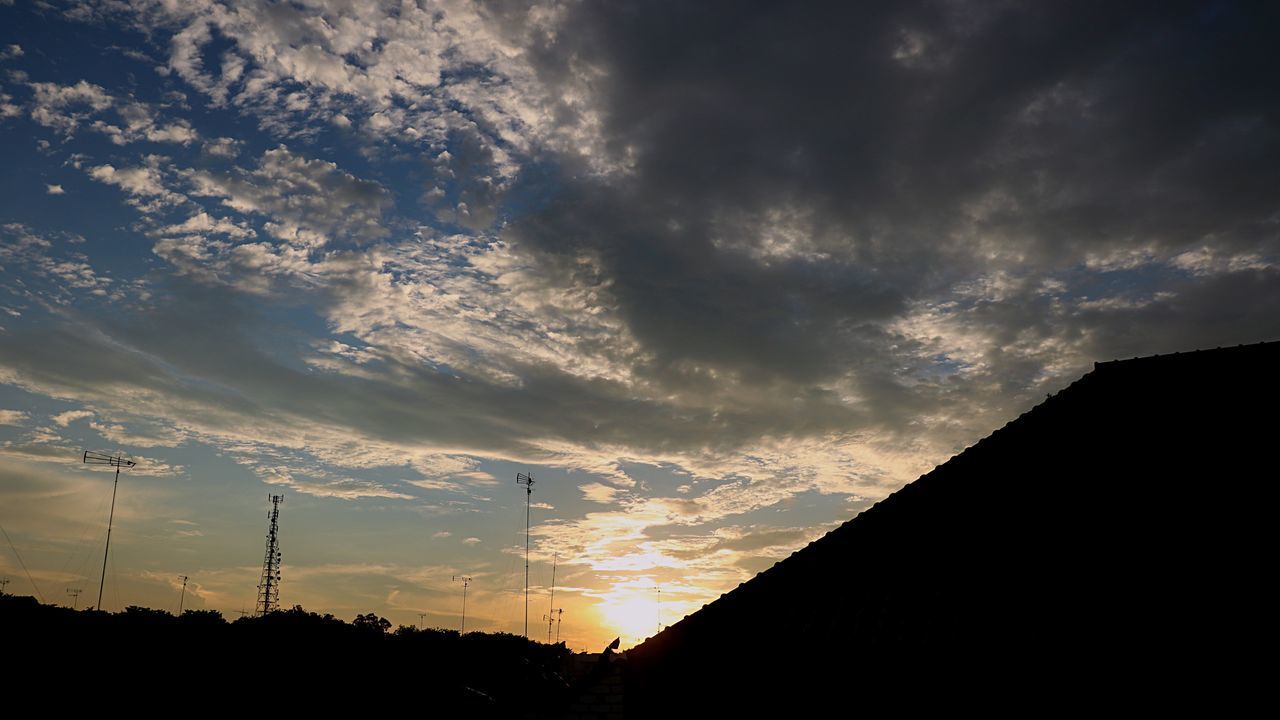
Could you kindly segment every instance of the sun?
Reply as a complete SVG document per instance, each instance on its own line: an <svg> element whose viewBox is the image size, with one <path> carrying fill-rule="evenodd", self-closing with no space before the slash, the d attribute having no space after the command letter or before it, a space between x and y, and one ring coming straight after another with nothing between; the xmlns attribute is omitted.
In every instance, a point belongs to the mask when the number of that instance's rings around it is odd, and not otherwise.
<svg viewBox="0 0 1280 720"><path fill-rule="evenodd" d="M597 608L603 619L602 625L620 636L624 647L636 644L657 632L660 620L659 613L659 604L652 589L642 589L631 587L617 587L605 596Z"/></svg>

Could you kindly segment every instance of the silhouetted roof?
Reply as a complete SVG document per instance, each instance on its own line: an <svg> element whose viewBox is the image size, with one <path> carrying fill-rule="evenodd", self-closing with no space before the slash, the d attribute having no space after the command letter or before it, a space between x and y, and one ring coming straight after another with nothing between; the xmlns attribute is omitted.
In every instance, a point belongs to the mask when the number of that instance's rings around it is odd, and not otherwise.
<svg viewBox="0 0 1280 720"><path fill-rule="evenodd" d="M839 702L854 675L887 677L889 666L925 679L956 674L975 663L1018 674L1032 666L1067 674L1081 660L1098 669L1131 662L1148 668L1215 673L1207 658L1221 662L1223 632L1230 626L1263 622L1258 569L1272 568L1276 402L1280 397L1280 342L1259 344L1096 363L1093 371L922 477L631 651L634 682L652 711L671 701L690 707L758 709L767 699L742 678L761 677L805 693L804 703Z"/></svg>

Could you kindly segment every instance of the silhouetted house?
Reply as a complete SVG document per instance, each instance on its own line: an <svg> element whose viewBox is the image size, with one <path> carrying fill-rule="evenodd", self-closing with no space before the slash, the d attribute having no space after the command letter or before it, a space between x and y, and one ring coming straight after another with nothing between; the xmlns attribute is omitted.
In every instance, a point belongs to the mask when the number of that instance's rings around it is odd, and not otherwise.
<svg viewBox="0 0 1280 720"><path fill-rule="evenodd" d="M752 715L827 716L889 706L974 704L1034 711L1066 705L1090 708L1228 706L1270 687L1266 660L1275 651L1276 501L1280 343L1265 344L1101 363L1075 383L865 512L628 653L627 698L632 717Z"/></svg>

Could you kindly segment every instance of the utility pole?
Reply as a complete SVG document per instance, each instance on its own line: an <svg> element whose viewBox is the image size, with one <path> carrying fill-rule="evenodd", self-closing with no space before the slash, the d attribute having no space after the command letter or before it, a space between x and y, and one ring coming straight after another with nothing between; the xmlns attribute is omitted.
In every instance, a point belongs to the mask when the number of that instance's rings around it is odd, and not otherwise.
<svg viewBox="0 0 1280 720"><path fill-rule="evenodd" d="M5 590L10 581L10 578L0 578L0 595L5 594Z"/></svg>
<svg viewBox="0 0 1280 720"><path fill-rule="evenodd" d="M419 631L424 630L425 622L425 617L426 613L418 613L420 620Z"/></svg>
<svg viewBox="0 0 1280 720"><path fill-rule="evenodd" d="M451 578L455 581L461 581L463 585L462 615L460 635L465 635L465 624L466 602L467 589L473 578L469 576L460 576L456 575Z"/></svg>
<svg viewBox="0 0 1280 720"><path fill-rule="evenodd" d="M178 611L178 615L181 616L183 612L184 601L185 597L185 590L190 576L184 575L179 576L182 581L182 590L180 596L180 602Z"/></svg>
<svg viewBox="0 0 1280 720"><path fill-rule="evenodd" d="M264 617L278 608L281 554L279 550L278 535L279 504L283 502L283 495L269 495L272 508L268 516L269 523L263 569L259 585L256 612Z"/></svg>
<svg viewBox="0 0 1280 720"><path fill-rule="evenodd" d="M121 466L131 468L137 464L131 460L124 460L121 455L113 455L90 451L85 451L82 458L83 464L113 466L115 470L115 476L106 542L97 606L97 610L101 611L101 605L109 552L110 541L113 524L114 508Z"/></svg>
<svg viewBox="0 0 1280 720"><path fill-rule="evenodd" d="M526 486L526 552L525 575L525 592L524 637L528 639L529 560L530 512L531 495L535 482L531 475L524 473L517 473L517 484Z"/></svg>
<svg viewBox="0 0 1280 720"><path fill-rule="evenodd" d="M556 644L560 644L560 630L562 618L563 609L556 609L555 611L557 616L556 625Z"/></svg>
<svg viewBox="0 0 1280 720"><path fill-rule="evenodd" d="M78 609L78 598L82 591L81 589L77 588L67 588L66 591L67 595L73 597L73 610Z"/></svg>

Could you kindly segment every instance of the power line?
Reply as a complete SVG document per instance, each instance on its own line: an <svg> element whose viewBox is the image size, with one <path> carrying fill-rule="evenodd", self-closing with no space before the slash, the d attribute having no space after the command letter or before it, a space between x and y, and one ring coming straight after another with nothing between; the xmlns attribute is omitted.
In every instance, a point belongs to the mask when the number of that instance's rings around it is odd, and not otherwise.
<svg viewBox="0 0 1280 720"><path fill-rule="evenodd" d="M12 542L6 531L0 525L0 533L3 533L5 538L36 593L41 603L44 603L42 595L30 574L16 547ZM7 585L8 581L6 578L3 585Z"/></svg>

